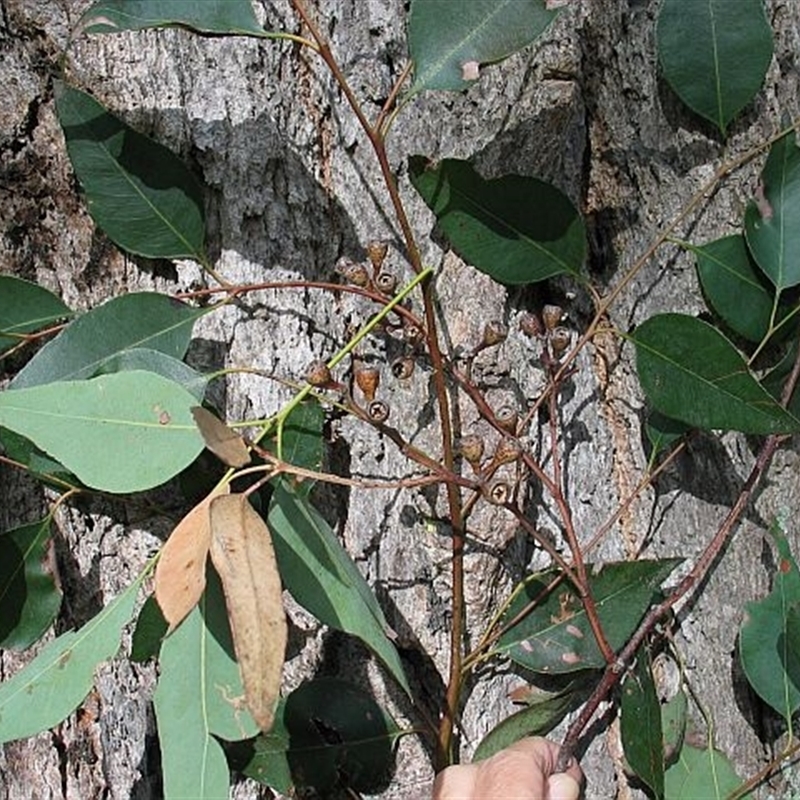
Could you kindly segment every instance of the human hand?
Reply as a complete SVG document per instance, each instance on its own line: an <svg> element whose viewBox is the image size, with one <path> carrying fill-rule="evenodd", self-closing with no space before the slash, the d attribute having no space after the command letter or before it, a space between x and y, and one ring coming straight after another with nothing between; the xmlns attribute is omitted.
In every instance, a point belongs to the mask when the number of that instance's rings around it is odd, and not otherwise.
<svg viewBox="0 0 800 800"><path fill-rule="evenodd" d="M472 764L448 767L437 776L433 790L433 800L578 800L583 774L574 759L565 773L554 773L560 748L554 743L538 736L521 740L485 760Z"/></svg>

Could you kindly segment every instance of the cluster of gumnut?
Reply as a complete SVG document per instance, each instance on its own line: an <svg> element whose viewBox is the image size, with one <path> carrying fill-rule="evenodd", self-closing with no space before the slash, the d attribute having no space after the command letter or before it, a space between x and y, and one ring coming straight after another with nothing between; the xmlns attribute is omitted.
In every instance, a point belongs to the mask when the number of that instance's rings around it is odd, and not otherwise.
<svg viewBox="0 0 800 800"><path fill-rule="evenodd" d="M478 481L487 500L498 505L506 505L511 499L511 488L507 482L494 479L499 469L505 465L516 463L525 457L519 436L528 419L520 421L517 409L505 404L496 410L484 409L484 414L502 435L489 459L485 458L485 442L483 437L477 434L466 434L456 442L456 451L470 466ZM540 344L539 360L551 377L557 373L561 358L567 350L572 339L570 330L561 324L564 316L563 308L556 305L545 305L540 315L527 311L520 319L519 328L526 335ZM508 327L499 321L489 321L484 328L482 338L472 350L467 358L468 375L473 358L480 352L503 343L508 335Z"/></svg>
<svg viewBox="0 0 800 800"><path fill-rule="evenodd" d="M348 398L348 406L359 415L377 424L384 423L388 419L390 411L388 404L376 397L380 381L380 368L355 358L353 377L366 402L363 409L355 403L346 388L334 379L328 366L323 360L315 360L306 371L306 380L312 387L337 391ZM335 271L349 284L387 301L395 294L398 282L397 275L384 267L389 246L384 242L374 240L367 244L368 263L354 261L345 255L336 262ZM415 369L417 352L422 347L424 336L422 329L407 316L402 316L401 332L403 340L407 343L408 351L394 360L390 368L393 376L401 380L410 378Z"/></svg>
<svg viewBox="0 0 800 800"><path fill-rule="evenodd" d="M490 458L485 458L485 441L479 434L466 434L456 441L455 452L469 464L486 499L497 505L506 505L511 499L511 489L505 481L493 479L500 468L520 461L523 456L523 449L519 439L519 415L514 407L506 405L491 413L490 420L502 435ZM357 415L379 425L389 419L390 407L376 396L380 381L380 368L354 358L353 378L366 403L363 407L356 403L347 387L334 379L325 360L315 360L306 371L306 382L317 389L335 391L345 398L347 407ZM562 308L556 305L544 305L541 315L528 311L520 318L519 327L523 334L541 343L540 361L551 376L555 374L571 340L571 331L561 324L564 314ZM336 265L336 272L349 284L385 301L395 295L398 277L384 267L388 250L386 243L372 240L367 246L368 262L356 262L347 257L340 258ZM402 336L408 351L391 363L391 372L397 379L408 379L413 374L418 354L424 343L424 331L408 317L402 315ZM508 337L508 328L502 321L492 320L485 325L481 339L466 357L468 378L474 358L484 350L502 344Z"/></svg>

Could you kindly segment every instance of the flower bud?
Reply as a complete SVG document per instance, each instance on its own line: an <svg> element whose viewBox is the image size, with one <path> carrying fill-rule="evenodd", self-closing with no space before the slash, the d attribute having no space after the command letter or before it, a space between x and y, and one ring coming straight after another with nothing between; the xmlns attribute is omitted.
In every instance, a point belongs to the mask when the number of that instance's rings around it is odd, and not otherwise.
<svg viewBox="0 0 800 800"><path fill-rule="evenodd" d="M356 367L354 373L355 381L368 403L373 401L380 382L380 373L379 369L373 366L360 365Z"/></svg>
<svg viewBox="0 0 800 800"><path fill-rule="evenodd" d="M544 332L544 327L536 314L527 311L521 318L519 322L519 329L529 337L540 337Z"/></svg>
<svg viewBox="0 0 800 800"><path fill-rule="evenodd" d="M550 331L554 330L559 324L563 317L563 310L560 306L554 305L545 305L542 310L542 319L547 330Z"/></svg>
<svg viewBox="0 0 800 800"><path fill-rule="evenodd" d="M388 250L388 246L386 242L375 240L371 240L366 246L368 257L376 271L380 269L386 257Z"/></svg>
<svg viewBox="0 0 800 800"><path fill-rule="evenodd" d="M568 328L562 327L557 327L550 333L550 344L553 355L557 358L560 357L569 346L571 339L571 334Z"/></svg>
<svg viewBox="0 0 800 800"><path fill-rule="evenodd" d="M476 434L471 434L461 437L456 444L456 450L476 471L479 469L485 446L483 438Z"/></svg>
<svg viewBox="0 0 800 800"><path fill-rule="evenodd" d="M483 335L482 346L487 347L498 345L505 341L508 335L508 329L505 324L498 320L494 320L487 323L484 329Z"/></svg>
<svg viewBox="0 0 800 800"><path fill-rule="evenodd" d="M487 500L493 504L498 505L505 505L509 500L511 495L511 491L509 486L506 482L498 481L493 483L485 489L484 493Z"/></svg>
<svg viewBox="0 0 800 800"><path fill-rule="evenodd" d="M493 460L496 465L499 465L513 462L519 459L522 453L522 448L518 440L510 436L506 436L501 439L496 448L494 453Z"/></svg>
<svg viewBox="0 0 800 800"><path fill-rule="evenodd" d="M312 386L321 388L327 386L332 383L332 376L329 368L324 360L315 360L308 368L306 372L306 381Z"/></svg>

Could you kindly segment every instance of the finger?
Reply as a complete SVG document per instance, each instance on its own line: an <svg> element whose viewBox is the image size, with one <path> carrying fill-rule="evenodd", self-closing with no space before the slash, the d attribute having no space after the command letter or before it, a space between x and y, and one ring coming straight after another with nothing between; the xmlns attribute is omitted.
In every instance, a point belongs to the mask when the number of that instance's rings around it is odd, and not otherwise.
<svg viewBox="0 0 800 800"><path fill-rule="evenodd" d="M558 773L551 776L548 781L547 789L546 800L578 800L580 793L580 782L570 774L566 773Z"/></svg>
<svg viewBox="0 0 800 800"><path fill-rule="evenodd" d="M478 766L473 764L468 765L452 766L445 769L436 776L433 789L433 800L472 800L478 796L474 794L474 787Z"/></svg>
<svg viewBox="0 0 800 800"><path fill-rule="evenodd" d="M475 783L474 792L476 798L514 798L514 800L542 800L545 796L548 776L552 773L558 755L558 747L544 739L538 738L529 738L520 741L478 764L478 771Z"/></svg>

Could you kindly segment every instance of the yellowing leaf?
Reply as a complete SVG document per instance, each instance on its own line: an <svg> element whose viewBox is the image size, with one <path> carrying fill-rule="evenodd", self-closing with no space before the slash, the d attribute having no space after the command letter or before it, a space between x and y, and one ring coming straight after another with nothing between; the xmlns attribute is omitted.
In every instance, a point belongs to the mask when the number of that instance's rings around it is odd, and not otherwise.
<svg viewBox="0 0 800 800"><path fill-rule="evenodd" d="M191 409L192 415L205 443L206 447L226 465L232 467L242 467L250 463L251 459L248 449L242 437L234 431L208 410L200 406L196 406Z"/></svg>
<svg viewBox="0 0 800 800"><path fill-rule="evenodd" d="M162 612L169 625L169 632L173 631L177 626L198 603L206 584L205 571L210 539L209 504L221 492L228 492L227 483L224 488L213 491L184 516L172 532L162 550L155 572L155 597Z"/></svg>
<svg viewBox="0 0 800 800"><path fill-rule="evenodd" d="M266 731L272 727L279 691L287 638L287 624L282 602L282 588L269 530L266 524L249 503L245 495L237 494L215 497L210 506L211 544L210 551L213 564L222 582L234 646L243 682L247 707L261 730Z"/></svg>

